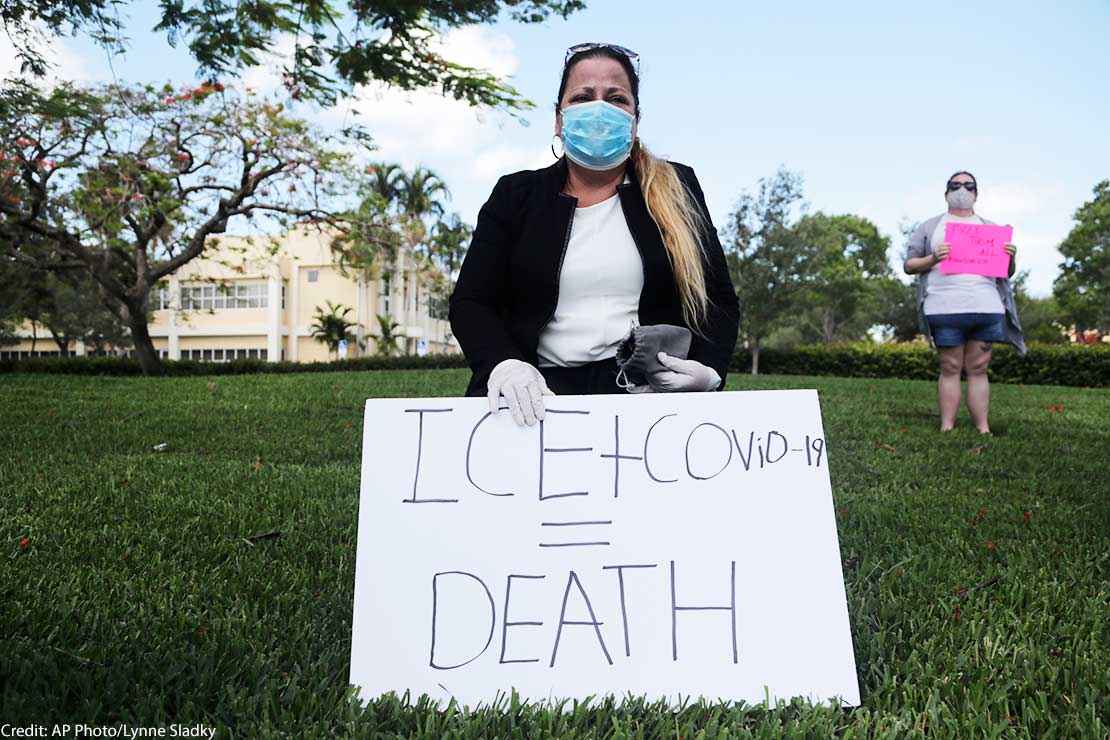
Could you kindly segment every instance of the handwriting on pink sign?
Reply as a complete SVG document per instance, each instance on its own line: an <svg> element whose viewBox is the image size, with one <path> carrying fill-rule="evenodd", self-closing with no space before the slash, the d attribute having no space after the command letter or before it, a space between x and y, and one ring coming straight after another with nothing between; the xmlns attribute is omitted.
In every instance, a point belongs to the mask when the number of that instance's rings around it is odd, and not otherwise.
<svg viewBox="0 0 1110 740"><path fill-rule="evenodd" d="M1010 255L1006 253L1004 246L1012 241L1012 227L948 222L945 229L945 240L950 246L949 256L938 265L944 274L976 274L991 277L1007 277L1010 263Z"/></svg>

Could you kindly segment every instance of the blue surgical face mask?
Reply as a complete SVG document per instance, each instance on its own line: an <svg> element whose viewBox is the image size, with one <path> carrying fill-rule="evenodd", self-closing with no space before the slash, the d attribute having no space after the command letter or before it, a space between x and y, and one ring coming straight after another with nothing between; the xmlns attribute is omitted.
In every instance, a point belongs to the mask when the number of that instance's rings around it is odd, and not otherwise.
<svg viewBox="0 0 1110 740"><path fill-rule="evenodd" d="M598 100L569 106L562 109L562 139L566 156L575 163L587 169L599 171L611 169L619 165L628 158L633 144L633 129L634 117L624 110L605 101Z"/></svg>

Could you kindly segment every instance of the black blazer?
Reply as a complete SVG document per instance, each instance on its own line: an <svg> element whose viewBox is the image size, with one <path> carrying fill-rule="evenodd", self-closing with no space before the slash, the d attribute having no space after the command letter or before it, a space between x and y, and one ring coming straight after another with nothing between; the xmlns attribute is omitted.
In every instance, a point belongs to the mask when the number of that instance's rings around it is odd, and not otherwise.
<svg viewBox="0 0 1110 740"><path fill-rule="evenodd" d="M496 364L511 357L536 365L539 336L556 311L560 273L578 200L561 192L567 177L567 164L562 160L545 169L520 172L502 177L480 211L470 247L465 256L449 307L449 321L473 372L466 395L485 395L488 376ZM712 226L704 196L692 169L676 162L675 170L701 209L708 227L702 236L704 271L710 303L702 338L695 333L688 357L714 368L724 380L738 335L739 305L716 231ZM629 181L617 188L625 219L643 261L644 281L638 309L640 325L667 324L686 326L672 267L658 227L650 215L631 160L628 167Z"/></svg>

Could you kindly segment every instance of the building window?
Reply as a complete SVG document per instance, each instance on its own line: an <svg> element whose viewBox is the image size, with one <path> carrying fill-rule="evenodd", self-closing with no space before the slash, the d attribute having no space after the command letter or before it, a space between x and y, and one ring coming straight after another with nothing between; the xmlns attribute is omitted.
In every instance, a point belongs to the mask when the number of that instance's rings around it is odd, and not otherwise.
<svg viewBox="0 0 1110 740"><path fill-rule="evenodd" d="M181 350L180 355L182 360L191 360L211 362L229 362L234 360L251 359L266 359L267 350L254 348L217 348L215 349L195 349Z"/></svg>
<svg viewBox="0 0 1110 740"><path fill-rule="evenodd" d="M439 294L429 294L427 297L427 310L430 318L444 320L448 319L449 301L447 297Z"/></svg>
<svg viewBox="0 0 1110 740"><path fill-rule="evenodd" d="M0 351L0 359L9 359L18 360L27 358L50 357L57 357L61 356L60 350L48 351L32 351L9 350L5 351Z"/></svg>
<svg viewBox="0 0 1110 740"><path fill-rule="evenodd" d="M319 275L319 270L307 270L307 282L314 283L318 281Z"/></svg>
<svg viewBox="0 0 1110 740"><path fill-rule="evenodd" d="M181 287L181 309L186 310L204 310L258 308L266 308L268 304L267 284L263 283L240 283L238 284L217 286L212 284L185 286Z"/></svg>
<svg viewBox="0 0 1110 740"><path fill-rule="evenodd" d="M381 278L379 285L379 309L378 313L384 315L390 315L391 303L391 281L389 276L386 275Z"/></svg>

